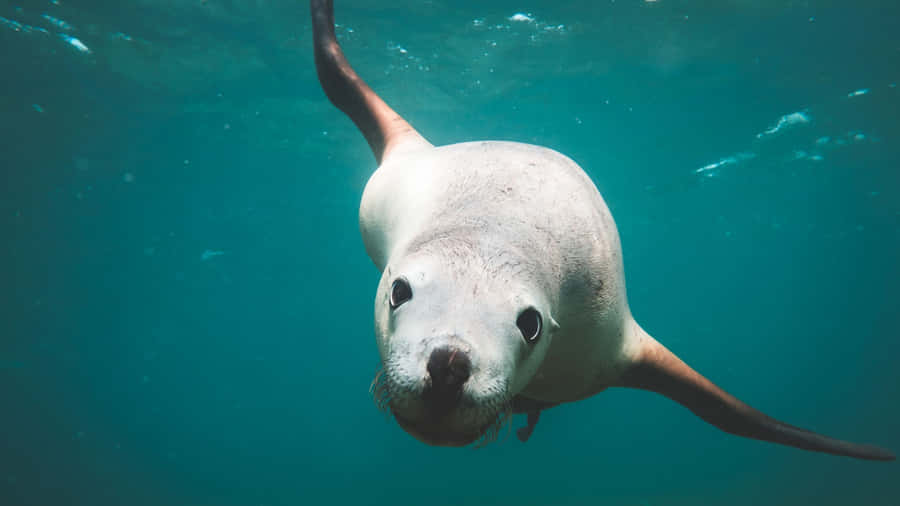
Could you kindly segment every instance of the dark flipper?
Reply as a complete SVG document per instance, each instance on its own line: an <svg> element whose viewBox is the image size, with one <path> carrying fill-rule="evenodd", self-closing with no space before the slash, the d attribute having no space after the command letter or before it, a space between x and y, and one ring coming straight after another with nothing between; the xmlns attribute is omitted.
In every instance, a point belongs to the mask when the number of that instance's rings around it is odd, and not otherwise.
<svg viewBox="0 0 900 506"><path fill-rule="evenodd" d="M527 425L516 430L519 441L525 442L530 438L539 419L541 411L557 405L556 403L551 403L528 398L521 395L516 395L512 401L512 412L515 414L527 413Z"/></svg>
<svg viewBox="0 0 900 506"><path fill-rule="evenodd" d="M402 145L431 146L409 124L386 104L355 72L346 59L335 37L332 0L310 0L310 6L312 19L315 62L320 82L325 93L332 103L350 117L363 134L371 148L379 165L393 151Z"/></svg>
<svg viewBox="0 0 900 506"><path fill-rule="evenodd" d="M530 438L539 419L540 415L540 411L539 410L535 411L527 413L527 426L519 428L516 432L518 437L520 441L525 442Z"/></svg>
<svg viewBox="0 0 900 506"><path fill-rule="evenodd" d="M862 459L888 461L896 459L892 453L879 447L852 443L831 438L780 422L747 405L721 389L692 369L671 352L639 328L641 346L639 353L630 368L623 374L620 386L642 389L657 392L682 404L701 418L724 431L740 436L773 442L808 450Z"/></svg>

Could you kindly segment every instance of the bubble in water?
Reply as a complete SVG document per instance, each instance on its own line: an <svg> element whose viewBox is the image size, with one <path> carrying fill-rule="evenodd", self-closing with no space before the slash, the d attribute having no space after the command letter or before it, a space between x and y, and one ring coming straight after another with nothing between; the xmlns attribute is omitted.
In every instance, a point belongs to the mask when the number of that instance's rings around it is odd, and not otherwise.
<svg viewBox="0 0 900 506"><path fill-rule="evenodd" d="M534 17L530 13L526 14L526 13L517 12L508 18L510 21L523 22L527 22L529 23L534 21Z"/></svg>

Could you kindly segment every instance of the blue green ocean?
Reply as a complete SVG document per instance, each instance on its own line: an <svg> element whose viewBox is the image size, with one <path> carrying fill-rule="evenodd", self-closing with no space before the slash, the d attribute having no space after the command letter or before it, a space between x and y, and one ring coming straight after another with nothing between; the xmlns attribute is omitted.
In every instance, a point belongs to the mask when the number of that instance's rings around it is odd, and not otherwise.
<svg viewBox="0 0 900 506"><path fill-rule="evenodd" d="M510 434L483 448L434 448L417 441L375 407L368 389L380 362L373 331L373 299L380 274L365 253L358 227L358 201L376 163L358 129L323 96L313 65L309 8L303 0L1 0L0 7L0 481L1 506L576 505L899 505L900 468L896 462L868 462L803 451L725 434L661 395L619 388L545 412L527 444L513 434L525 419L516 415ZM900 51L900 5L894 2L602 0L593 2L336 0L337 35L356 71L434 145L484 139L521 141L555 148L580 164L600 189L616 220L622 242L630 307L641 325L693 367L733 394L776 418L839 438L900 450Z"/></svg>

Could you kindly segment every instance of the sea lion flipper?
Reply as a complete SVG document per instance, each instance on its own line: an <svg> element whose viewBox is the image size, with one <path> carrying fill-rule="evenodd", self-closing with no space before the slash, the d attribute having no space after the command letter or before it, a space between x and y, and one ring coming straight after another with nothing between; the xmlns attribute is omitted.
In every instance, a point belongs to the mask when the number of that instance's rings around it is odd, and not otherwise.
<svg viewBox="0 0 900 506"><path fill-rule="evenodd" d="M527 422L526 426L518 428L516 432L519 441L526 442L532 434L539 419L541 411L556 406L557 403L535 400L519 394L514 397L511 402L511 411L515 414L521 414L523 413L527 415Z"/></svg>
<svg viewBox="0 0 900 506"><path fill-rule="evenodd" d="M324 92L332 103L350 117L360 130L369 144L379 165L392 153L401 149L432 146L415 129L385 103L355 72L345 57L335 35L333 9L333 0L310 0L310 6L313 29L314 55L318 76Z"/></svg>
<svg viewBox="0 0 900 506"><path fill-rule="evenodd" d="M530 438L539 419L540 415L540 410L536 410L527 413L527 425L516 430L517 436L521 442L526 442Z"/></svg>
<svg viewBox="0 0 900 506"><path fill-rule="evenodd" d="M622 377L620 386L643 389L659 393L685 406L701 418L724 431L740 436L772 442L808 450L863 459L887 461L896 459L892 453L876 446L857 444L828 437L778 421L751 407L721 389L694 370L654 339L641 330L638 350L634 359Z"/></svg>

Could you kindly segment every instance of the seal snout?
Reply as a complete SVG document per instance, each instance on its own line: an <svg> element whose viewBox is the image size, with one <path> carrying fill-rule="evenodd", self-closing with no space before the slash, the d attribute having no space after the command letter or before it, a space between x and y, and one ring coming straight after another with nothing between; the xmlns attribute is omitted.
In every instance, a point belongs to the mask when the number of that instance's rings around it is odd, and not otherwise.
<svg viewBox="0 0 900 506"><path fill-rule="evenodd" d="M472 369L471 362L467 354L457 348L449 347L442 347L434 350L431 354L426 367L428 374L422 396L428 411L434 416L441 417L445 415L455 407L461 397L463 386L470 377Z"/></svg>

